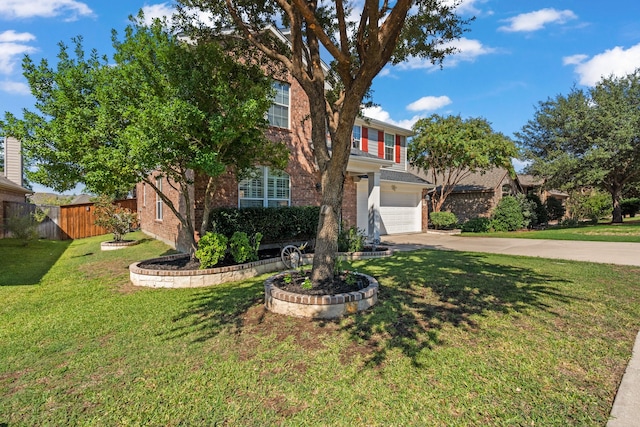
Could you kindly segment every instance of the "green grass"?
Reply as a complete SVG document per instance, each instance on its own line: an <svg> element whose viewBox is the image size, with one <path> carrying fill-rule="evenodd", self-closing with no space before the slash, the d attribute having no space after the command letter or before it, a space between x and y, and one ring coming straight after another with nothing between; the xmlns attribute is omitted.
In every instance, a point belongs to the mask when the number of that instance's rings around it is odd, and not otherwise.
<svg viewBox="0 0 640 427"><path fill-rule="evenodd" d="M515 238L539 239L562 240L595 241L620 242L640 242L640 221L626 222L619 225L606 224L588 225L584 225L572 228L551 228L544 230L540 230L509 232L467 233L462 234L466 237L482 237Z"/></svg>
<svg viewBox="0 0 640 427"><path fill-rule="evenodd" d="M604 425L640 324L639 268L516 257L427 250L397 254L389 258L352 263L355 269L377 276L381 284L379 303L369 312L335 321L311 321L267 313L262 306L264 277L202 289L136 289L128 283L128 263L168 252L166 247L152 239L124 250L101 252L98 244L107 237L76 240L52 259L38 283L0 287L0 426L57 425L255 425L426 425L431 426ZM31 249L2 243L1 267L11 264L4 255L16 260L28 257Z"/></svg>

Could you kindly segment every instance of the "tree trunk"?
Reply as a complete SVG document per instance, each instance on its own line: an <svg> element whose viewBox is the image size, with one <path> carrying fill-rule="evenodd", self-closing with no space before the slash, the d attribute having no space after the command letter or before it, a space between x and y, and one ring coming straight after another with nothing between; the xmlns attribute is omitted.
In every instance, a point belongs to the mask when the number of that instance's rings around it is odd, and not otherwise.
<svg viewBox="0 0 640 427"><path fill-rule="evenodd" d="M622 210L620 201L621 199L620 189L617 187L613 187L611 193L613 205L612 223L622 223L623 219Z"/></svg>
<svg viewBox="0 0 640 427"><path fill-rule="evenodd" d="M322 175L322 199L314 255L311 279L313 283L319 283L333 277L337 254L338 247L337 238L340 224L341 208L341 202L343 195L343 189L344 177L335 177L326 171Z"/></svg>

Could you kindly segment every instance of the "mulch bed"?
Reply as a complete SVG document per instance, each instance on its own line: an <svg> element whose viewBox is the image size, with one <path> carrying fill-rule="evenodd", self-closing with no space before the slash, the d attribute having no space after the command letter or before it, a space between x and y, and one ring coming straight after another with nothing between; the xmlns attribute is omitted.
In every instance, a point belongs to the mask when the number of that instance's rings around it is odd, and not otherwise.
<svg viewBox="0 0 640 427"><path fill-rule="evenodd" d="M146 261L139 264L139 268L144 268L158 270L171 270L175 271L192 270L198 270L200 267L200 262L196 259L192 259L186 255L184 257L168 260L160 259L162 260ZM277 258L280 256L280 249L276 248L277 249L261 250L258 254L260 260L266 259ZM218 263L215 267L222 267L238 265L229 253L223 260Z"/></svg>
<svg viewBox="0 0 640 427"><path fill-rule="evenodd" d="M299 272L296 271L277 278L273 282L276 287L282 290L298 294L315 296L324 295L333 295L358 291L369 286L369 282L367 278L360 275L352 274L348 272L344 272L337 274L330 280L318 283L314 283L312 289L305 289L302 285L307 277L311 276L309 271ZM351 280L347 280L347 276L351 276ZM285 279L285 277L290 277L291 280Z"/></svg>

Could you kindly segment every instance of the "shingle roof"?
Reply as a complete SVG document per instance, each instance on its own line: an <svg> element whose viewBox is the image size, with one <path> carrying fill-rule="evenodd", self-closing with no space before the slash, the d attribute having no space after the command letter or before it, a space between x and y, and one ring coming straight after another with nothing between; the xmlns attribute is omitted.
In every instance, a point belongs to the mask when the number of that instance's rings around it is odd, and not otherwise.
<svg viewBox="0 0 640 427"><path fill-rule="evenodd" d="M429 182L411 173L392 170L386 169L380 169L380 179L383 181L392 181L397 182L408 183L421 184L425 186L432 186Z"/></svg>
<svg viewBox="0 0 640 427"><path fill-rule="evenodd" d="M1 175L0 176L0 188L2 188L10 191L19 192L26 194L32 193L32 191L25 188L11 181L5 177Z"/></svg>
<svg viewBox="0 0 640 427"><path fill-rule="evenodd" d="M518 174L517 176L520 183L525 186L529 187L534 186L541 186L543 183L543 179L530 174Z"/></svg>
<svg viewBox="0 0 640 427"><path fill-rule="evenodd" d="M494 168L482 173L478 172L469 174L462 179L453 191L456 192L477 192L492 191L497 188L508 173L508 171L504 168ZM433 182L433 172L426 173L414 167L409 170L427 181ZM442 178L437 180L442 182Z"/></svg>

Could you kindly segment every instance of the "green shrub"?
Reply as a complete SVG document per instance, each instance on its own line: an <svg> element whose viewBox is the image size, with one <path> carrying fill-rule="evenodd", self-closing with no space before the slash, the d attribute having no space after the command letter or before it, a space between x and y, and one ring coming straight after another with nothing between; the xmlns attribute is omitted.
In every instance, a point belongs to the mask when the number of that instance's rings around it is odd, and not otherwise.
<svg viewBox="0 0 640 427"><path fill-rule="evenodd" d="M514 231L523 228L525 220L520 202L514 196L505 196L500 201L494 210L491 221L492 228L496 231Z"/></svg>
<svg viewBox="0 0 640 427"><path fill-rule="evenodd" d="M628 215L633 218L640 210L640 198L630 198L621 200L621 205L622 213L624 216Z"/></svg>
<svg viewBox="0 0 640 427"><path fill-rule="evenodd" d="M433 224L436 229L448 229L452 228L457 225L458 221L454 213L450 212L431 212L429 216L431 224Z"/></svg>
<svg viewBox="0 0 640 427"><path fill-rule="evenodd" d="M354 226L347 228L343 226L340 231L338 237L338 252L361 252L364 248L365 236L363 231Z"/></svg>
<svg viewBox="0 0 640 427"><path fill-rule="evenodd" d="M473 232L477 233L482 232L488 232L491 228L491 219L483 217L479 217L477 218L473 218L468 220L461 226L462 232Z"/></svg>
<svg viewBox="0 0 640 427"><path fill-rule="evenodd" d="M195 253L196 258L200 261L200 268L203 269L210 268L216 265L221 260L224 258L227 248L227 244L228 240L227 237L219 233L208 232L198 241L198 248Z"/></svg>
<svg viewBox="0 0 640 427"><path fill-rule="evenodd" d="M538 223L537 215L536 210L536 204L534 201L530 200L523 194L517 194L515 197L519 204L523 217L522 228L530 228Z"/></svg>
<svg viewBox="0 0 640 427"><path fill-rule="evenodd" d="M570 216L578 221L585 219L589 219L596 224L599 219L608 217L611 215L613 207L610 195L601 191L592 190L584 193L577 191L571 193L570 197L567 202L569 208Z"/></svg>
<svg viewBox="0 0 640 427"><path fill-rule="evenodd" d="M561 227L566 228L574 228L579 226L580 222L575 218L566 218L562 220L557 224Z"/></svg>
<svg viewBox="0 0 640 427"><path fill-rule="evenodd" d="M534 211L536 216L536 220L529 225L534 226L541 224L546 224L549 220L548 213L546 209L539 196L535 194L530 194L525 197L535 205Z"/></svg>
<svg viewBox="0 0 640 427"><path fill-rule="evenodd" d="M236 263L241 263L255 261L259 260L258 251L262 234L258 232L254 236L251 241L246 233L242 232L235 232L232 236L229 242L229 250L233 258Z"/></svg>
<svg viewBox="0 0 640 427"><path fill-rule="evenodd" d="M254 235L258 232L263 233L263 243L276 243L300 240L310 240L315 238L319 216L320 207L315 206L298 207L252 208L221 208L213 210L210 217L210 231L218 232L230 238L236 231L244 232L248 235Z"/></svg>
<svg viewBox="0 0 640 427"><path fill-rule="evenodd" d="M45 220L48 214L48 209L44 210L34 205L29 205L25 204L14 210L5 219L4 227L1 223L2 228L11 234L11 237L21 241L26 246L30 241L38 238L38 225ZM2 208L0 204L0 209Z"/></svg>
<svg viewBox="0 0 640 427"><path fill-rule="evenodd" d="M548 197L545 203L545 207L547 211L549 220L559 220L563 218L565 214L566 210L562 203L562 201L556 198L552 197Z"/></svg>

